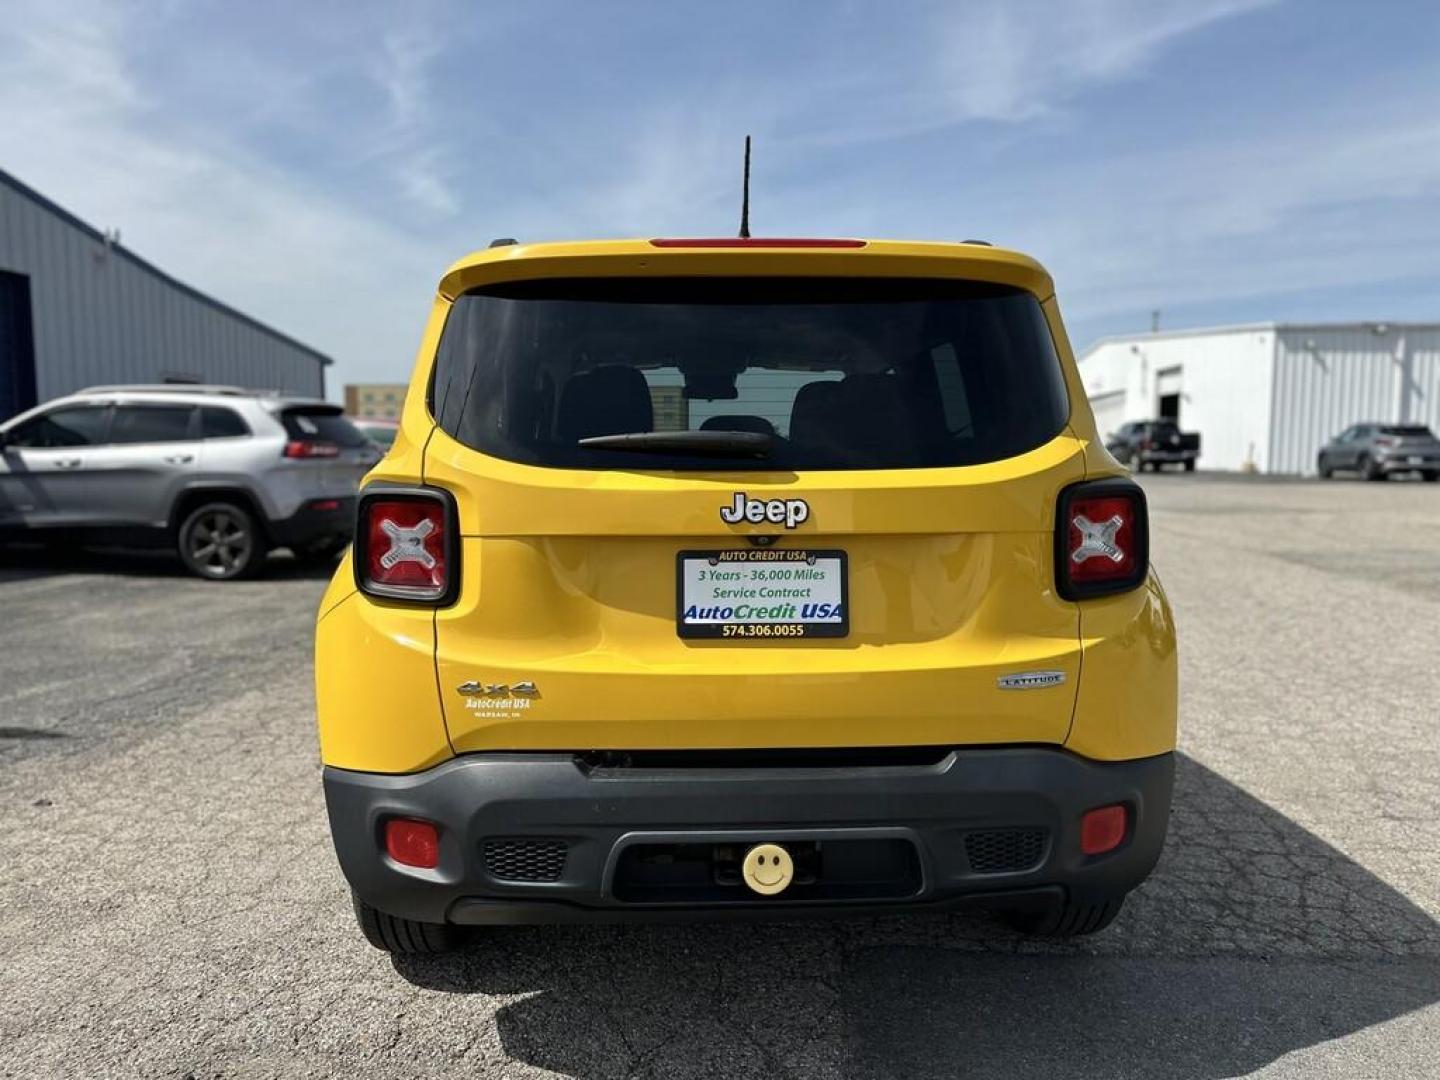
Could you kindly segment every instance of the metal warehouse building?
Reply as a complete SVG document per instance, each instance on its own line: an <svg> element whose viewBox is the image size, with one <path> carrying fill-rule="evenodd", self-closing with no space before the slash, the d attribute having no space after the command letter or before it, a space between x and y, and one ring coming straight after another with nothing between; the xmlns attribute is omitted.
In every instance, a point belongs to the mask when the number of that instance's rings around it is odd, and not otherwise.
<svg viewBox="0 0 1440 1080"><path fill-rule="evenodd" d="M1440 323L1368 323L1306 325L1271 323L1104 338L1080 357L1080 372L1102 436L1128 421L1167 417L1202 436L1201 468L1299 474L1315 472L1317 451L1323 443L1353 423L1364 421L1422 423L1440 429Z"/></svg>
<svg viewBox="0 0 1440 1080"><path fill-rule="evenodd" d="M0 170L0 420L42 401L94 384L180 382L218 383L323 396L328 357L173 278Z"/></svg>

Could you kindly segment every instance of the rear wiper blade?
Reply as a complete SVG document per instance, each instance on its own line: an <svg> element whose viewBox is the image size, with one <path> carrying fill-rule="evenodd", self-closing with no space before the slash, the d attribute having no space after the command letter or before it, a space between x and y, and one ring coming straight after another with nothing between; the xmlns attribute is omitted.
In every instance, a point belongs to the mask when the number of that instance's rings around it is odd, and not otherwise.
<svg viewBox="0 0 1440 1080"><path fill-rule="evenodd" d="M766 457L771 451L775 441L772 436L759 432L703 431L640 432L588 437L578 440L578 445L585 448L650 453L673 453L725 457Z"/></svg>

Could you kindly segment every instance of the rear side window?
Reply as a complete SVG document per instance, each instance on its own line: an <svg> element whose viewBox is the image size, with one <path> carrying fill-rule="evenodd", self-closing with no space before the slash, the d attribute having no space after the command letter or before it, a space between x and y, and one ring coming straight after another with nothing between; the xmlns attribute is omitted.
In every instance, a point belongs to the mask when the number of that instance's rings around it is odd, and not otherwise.
<svg viewBox="0 0 1440 1080"><path fill-rule="evenodd" d="M12 446L26 448L56 448L90 446L103 443L106 439L110 410L103 406L79 406L57 409L19 425L8 433L7 443Z"/></svg>
<svg viewBox="0 0 1440 1080"><path fill-rule="evenodd" d="M319 441L333 443L342 447L355 448L368 446L368 441L352 422L338 411L319 407L286 409L279 417L290 439L304 441Z"/></svg>
<svg viewBox="0 0 1440 1080"><path fill-rule="evenodd" d="M201 407L201 432L203 439L220 438L243 437L251 434L249 427L241 416L232 409L221 407Z"/></svg>
<svg viewBox="0 0 1440 1080"><path fill-rule="evenodd" d="M1060 365L1037 299L1021 290L986 283L875 279L686 278L537 281L491 287L456 299L438 350L431 405L439 426L464 444L497 457L533 464L596 469L892 469L979 464L1030 451L1061 432L1069 411ZM633 432L756 431L772 437L765 459L703 456L679 448L659 454L578 446L581 439Z"/></svg>
<svg viewBox="0 0 1440 1080"><path fill-rule="evenodd" d="M195 410L189 406L122 405L116 409L109 440L113 444L136 444L186 441L194 438L192 420Z"/></svg>

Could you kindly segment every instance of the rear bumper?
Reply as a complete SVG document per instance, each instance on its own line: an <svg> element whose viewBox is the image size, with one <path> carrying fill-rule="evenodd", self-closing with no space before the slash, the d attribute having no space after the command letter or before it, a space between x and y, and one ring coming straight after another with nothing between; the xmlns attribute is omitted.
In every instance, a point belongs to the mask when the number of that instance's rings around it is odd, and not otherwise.
<svg viewBox="0 0 1440 1080"><path fill-rule="evenodd" d="M1198 451L1192 450L1152 450L1138 452L1138 460L1147 463L1180 463L1198 458Z"/></svg>
<svg viewBox="0 0 1440 1080"><path fill-rule="evenodd" d="M267 525L275 545L301 551L329 543L338 544L352 539L355 525L355 496L340 497L321 497L308 500L291 517L271 520Z"/></svg>
<svg viewBox="0 0 1440 1080"><path fill-rule="evenodd" d="M1421 472L1440 471L1440 458L1424 455L1412 455L1399 454L1377 459L1377 466L1383 472ZM1411 460L1412 456L1419 460Z"/></svg>
<svg viewBox="0 0 1440 1080"><path fill-rule="evenodd" d="M522 923L759 914L809 914L856 909L926 909L978 904L1052 903L1065 893L1111 895L1131 890L1149 874L1161 852L1168 822L1173 776L1172 754L1119 763L1097 763L1054 748L1018 747L941 751L931 763L902 765L585 768L570 754L472 754L416 774L392 776L325 768L324 784L333 838L343 873L361 899L387 913L427 922ZM753 894L739 883L697 879L662 898L632 877L641 852L725 850L765 840L816 853L815 879L769 898ZM434 870L413 869L393 862L383 851L384 821L394 816L424 818L440 826L440 862ZM1086 810L1118 802L1129 807L1130 828L1119 849L1089 858L1079 851L1079 819ZM907 868L887 876L869 862L867 852L885 852L879 863ZM497 839L514 858L499 866ZM656 874L671 873L662 854Z"/></svg>

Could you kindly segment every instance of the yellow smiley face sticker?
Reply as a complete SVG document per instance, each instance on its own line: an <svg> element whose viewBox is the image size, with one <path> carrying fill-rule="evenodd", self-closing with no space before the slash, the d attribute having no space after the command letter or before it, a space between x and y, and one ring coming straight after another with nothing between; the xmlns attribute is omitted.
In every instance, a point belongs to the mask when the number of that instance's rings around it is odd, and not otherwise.
<svg viewBox="0 0 1440 1080"><path fill-rule="evenodd" d="M775 844L763 843L750 848L744 856L742 867L744 881L751 890L762 895L778 894L788 887L793 878L794 869L791 857L785 849Z"/></svg>

